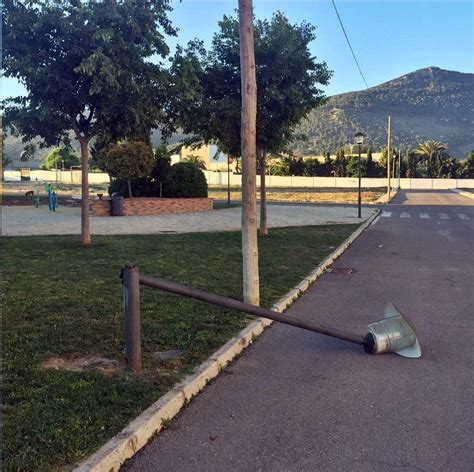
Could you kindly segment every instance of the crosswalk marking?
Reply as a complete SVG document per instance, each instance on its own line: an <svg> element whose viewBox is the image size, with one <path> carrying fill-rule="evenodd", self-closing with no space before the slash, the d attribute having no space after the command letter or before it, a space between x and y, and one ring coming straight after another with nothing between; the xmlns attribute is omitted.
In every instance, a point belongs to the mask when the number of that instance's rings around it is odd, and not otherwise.
<svg viewBox="0 0 474 472"><path fill-rule="evenodd" d="M415 213L414 217L418 216L418 218L423 219L431 219L433 215L433 217L439 224L439 220L448 220L452 218L446 213L428 214L430 213L421 212L419 213ZM411 218L411 213L406 211L401 213L396 212L394 213L390 211L382 211L380 217L391 218L393 215L396 219L399 215L399 218ZM471 217L463 213L456 213L457 217L464 221L471 220Z"/></svg>

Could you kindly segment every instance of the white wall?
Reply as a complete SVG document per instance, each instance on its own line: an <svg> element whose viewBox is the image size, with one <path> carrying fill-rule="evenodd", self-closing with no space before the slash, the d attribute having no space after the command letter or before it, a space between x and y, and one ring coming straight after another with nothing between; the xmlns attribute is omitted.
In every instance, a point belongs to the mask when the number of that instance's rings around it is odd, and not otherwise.
<svg viewBox="0 0 474 472"><path fill-rule="evenodd" d="M45 181L63 183L72 183L81 184L81 170L64 171L60 170L56 171L52 170L31 170L30 175L31 181ZM104 173L89 173L89 184L98 184L109 183L110 181L108 174ZM5 171L5 181L20 181L20 171Z"/></svg>
<svg viewBox="0 0 474 472"><path fill-rule="evenodd" d="M356 188L358 184L358 178L334 177L308 177L286 176L267 176L266 183L268 187L305 188ZM474 188L474 179L437 179L419 178L413 179L401 178L400 183L401 189L439 189L462 188ZM68 183L81 183L81 170L63 171L32 170L30 174L32 180ZM227 186L228 172L204 171L208 184ZM361 185L365 188L372 188L387 187L387 178L362 178ZM104 184L110 182L108 174L104 173L89 173L89 184ZM5 181L20 181L20 171L5 170ZM242 179L240 175L230 172L230 185L240 187ZM398 179L392 179L392 186L398 187ZM260 179L257 175L257 185L261 184Z"/></svg>
<svg viewBox="0 0 474 472"><path fill-rule="evenodd" d="M358 178L336 177L308 177L286 176L267 176L266 181L267 187L306 188L358 188ZM409 179L405 178L400 180L400 187L403 189L439 189L462 188L474 188L474 179L431 179L425 178ZM207 181L209 185L219 185L226 186L228 181L228 176L227 172L222 172L204 171ZM387 178L361 178L361 184L363 188L379 188L387 186ZM241 175L230 173L230 182L231 186L241 186ZM398 179L392 179L392 186L398 187ZM260 183L260 179L257 175L257 187Z"/></svg>

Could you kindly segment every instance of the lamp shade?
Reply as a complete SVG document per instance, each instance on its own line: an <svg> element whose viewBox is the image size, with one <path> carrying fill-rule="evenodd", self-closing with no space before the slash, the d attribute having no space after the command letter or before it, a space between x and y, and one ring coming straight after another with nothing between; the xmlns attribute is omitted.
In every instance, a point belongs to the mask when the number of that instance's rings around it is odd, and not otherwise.
<svg viewBox="0 0 474 472"><path fill-rule="evenodd" d="M362 133L359 132L354 135L354 139L356 144L363 144L365 136L363 133Z"/></svg>

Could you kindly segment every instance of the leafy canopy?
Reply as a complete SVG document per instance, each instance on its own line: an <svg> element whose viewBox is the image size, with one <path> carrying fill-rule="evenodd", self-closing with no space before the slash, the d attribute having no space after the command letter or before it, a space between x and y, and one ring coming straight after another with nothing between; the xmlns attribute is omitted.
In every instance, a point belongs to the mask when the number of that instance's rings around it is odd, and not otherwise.
<svg viewBox="0 0 474 472"><path fill-rule="evenodd" d="M98 162L98 166L115 178L129 180L146 176L151 172L155 162L152 150L144 142L125 142L112 145L99 155Z"/></svg>
<svg viewBox="0 0 474 472"><path fill-rule="evenodd" d="M165 99L164 89L167 82L167 74L159 64L154 64L148 60L153 55L164 58L169 52L163 34L176 35L166 15L170 9L169 0L112 0L92 1L68 0L59 2L51 0L32 1L4 0L2 23L4 37L3 64L5 76L17 78L25 87L28 94L24 97L11 98L5 102L7 123L14 133L23 135L25 141L39 136L45 145L56 145L62 142L69 144L68 130L73 129L77 138L88 142L91 137L101 132L106 132L118 137L125 135L131 130L158 123L161 119L160 108Z"/></svg>
<svg viewBox="0 0 474 472"><path fill-rule="evenodd" d="M295 138L295 126L309 111L322 103L324 99L323 93L317 86L327 84L331 75L324 62L318 63L309 51L309 43L315 39L314 27L304 21L299 25L290 23L283 13L277 11L270 21L258 19L255 23L255 48L257 91L257 145L267 151L277 153ZM240 134L241 90L239 37L239 27L237 18L225 16L219 23L219 30L214 36L210 50L206 51L201 41L190 42L186 50L178 49L173 61L173 67L180 77L187 77L188 83L194 84L192 99L185 105L180 117L184 132L192 134L194 142L216 142L223 151L233 156L240 156ZM193 75L198 78L193 82Z"/></svg>

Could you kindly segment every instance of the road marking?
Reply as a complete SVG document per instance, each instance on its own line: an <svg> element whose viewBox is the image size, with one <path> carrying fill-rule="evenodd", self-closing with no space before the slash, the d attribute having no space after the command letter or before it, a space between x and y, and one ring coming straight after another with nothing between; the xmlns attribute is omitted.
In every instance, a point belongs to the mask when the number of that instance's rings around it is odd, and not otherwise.
<svg viewBox="0 0 474 472"><path fill-rule="evenodd" d="M449 214L444 213L440 213L439 216L440 219L449 219L451 218L447 215Z"/></svg>
<svg viewBox="0 0 474 472"><path fill-rule="evenodd" d="M425 213L420 213L419 216L421 219L430 219L430 218L429 214Z"/></svg>
<svg viewBox="0 0 474 472"><path fill-rule="evenodd" d="M460 213L457 214L460 219L465 220L470 220L470 217L464 214Z"/></svg>
<svg viewBox="0 0 474 472"><path fill-rule="evenodd" d="M406 212L403 212L400 214L400 218L409 218L411 217L410 213Z"/></svg>
<svg viewBox="0 0 474 472"><path fill-rule="evenodd" d="M392 212L383 211L381 215L381 217L391 217L392 213Z"/></svg>

